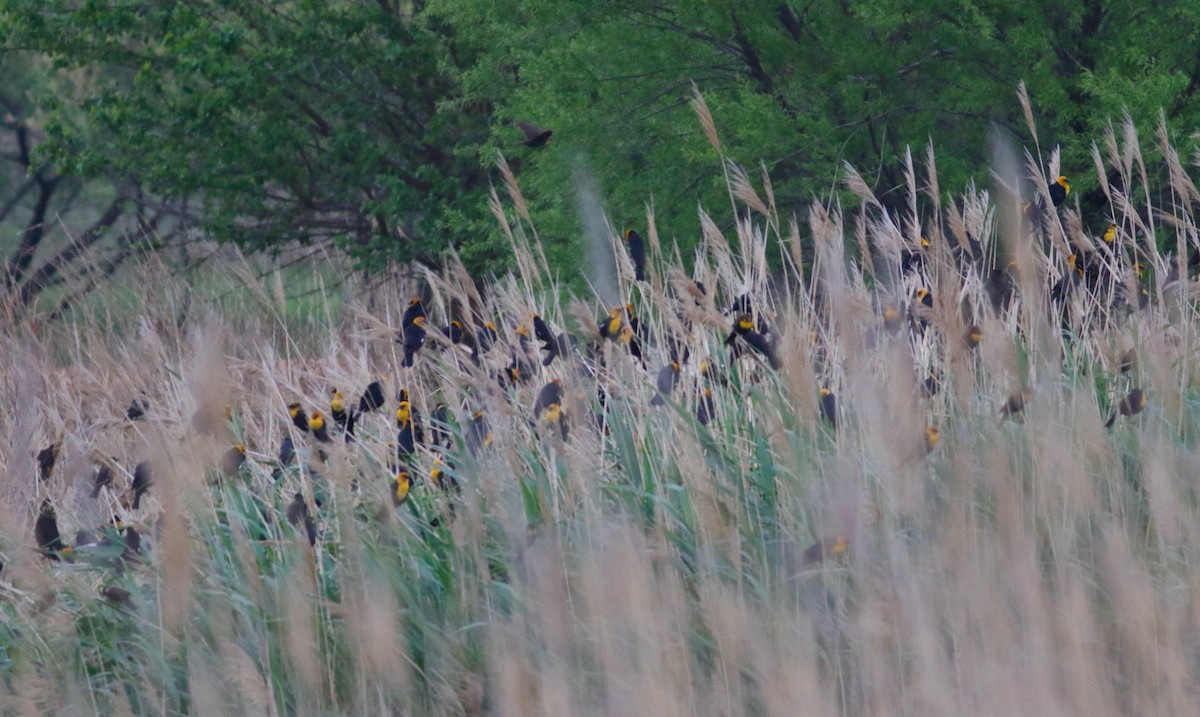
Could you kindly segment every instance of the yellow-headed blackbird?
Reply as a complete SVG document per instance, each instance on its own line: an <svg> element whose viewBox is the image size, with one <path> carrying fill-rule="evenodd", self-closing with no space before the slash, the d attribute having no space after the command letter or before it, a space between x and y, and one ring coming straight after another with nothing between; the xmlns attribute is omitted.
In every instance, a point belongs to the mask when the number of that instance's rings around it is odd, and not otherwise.
<svg viewBox="0 0 1200 717"><path fill-rule="evenodd" d="M100 594L111 606L131 611L134 607L129 591L114 585L109 586L105 586L100 589Z"/></svg>
<svg viewBox="0 0 1200 717"><path fill-rule="evenodd" d="M430 474L430 479L434 486L445 493L456 492L462 492L458 481L448 470L453 471L454 467L452 463L446 464L440 459L435 459L431 467Z"/></svg>
<svg viewBox="0 0 1200 717"><path fill-rule="evenodd" d="M144 398L134 398L126 412L126 418L131 421L135 421L144 417L149 408L149 401Z"/></svg>
<svg viewBox="0 0 1200 717"><path fill-rule="evenodd" d="M220 468L223 475L227 477L233 476L240 470L246 459L246 450L244 445L240 444L236 444L228 449L222 456L220 462Z"/></svg>
<svg viewBox="0 0 1200 717"><path fill-rule="evenodd" d="M478 410L473 414L467 429L465 437L466 444L469 452L474 455L482 448L489 447L492 441L492 436L484 411Z"/></svg>
<svg viewBox="0 0 1200 717"><path fill-rule="evenodd" d="M624 235L626 243L635 271L635 279L638 281L644 281L645 277L645 266L646 256L645 243L642 237L633 229L627 229Z"/></svg>
<svg viewBox="0 0 1200 717"><path fill-rule="evenodd" d="M316 537L316 527L315 522L311 516L306 502L301 493L297 492L286 510L286 518L289 524L299 529L301 524L310 545L315 545Z"/></svg>
<svg viewBox="0 0 1200 717"><path fill-rule="evenodd" d="M899 309L891 303L882 307L881 312L884 328L888 333L895 334L902 327L902 315Z"/></svg>
<svg viewBox="0 0 1200 717"><path fill-rule="evenodd" d="M842 535L838 535L831 541L819 540L805 550L804 557L805 564L816 564L828 559L835 558L845 553L848 547L848 541L846 537Z"/></svg>
<svg viewBox="0 0 1200 717"><path fill-rule="evenodd" d="M335 423L344 429L346 427L349 416L347 410L344 396L338 388L331 389L330 408L330 415L334 419Z"/></svg>
<svg viewBox="0 0 1200 717"><path fill-rule="evenodd" d="M973 350L978 346L982 339L983 333L980 327L972 325L964 332L964 343L967 348Z"/></svg>
<svg viewBox="0 0 1200 717"><path fill-rule="evenodd" d="M558 379L554 379L543 386L539 392L532 409L534 419L540 419L543 413L553 404L561 404L562 400L562 382Z"/></svg>
<svg viewBox="0 0 1200 717"><path fill-rule="evenodd" d="M413 322L418 317L424 318L426 316L424 308L420 298L415 296L409 299L408 305L402 317L401 328L402 332L408 328Z"/></svg>
<svg viewBox="0 0 1200 717"><path fill-rule="evenodd" d="M901 251L901 260L900 265L901 273L905 274L923 267L925 262L925 251L930 245L928 241L925 237L921 237L919 243L919 249L905 249Z"/></svg>
<svg viewBox="0 0 1200 717"><path fill-rule="evenodd" d="M132 501L132 509L135 510L139 509L141 499L153 484L151 468L149 461L142 461L135 466L132 483L133 498Z"/></svg>
<svg viewBox="0 0 1200 717"><path fill-rule="evenodd" d="M940 439L940 433L938 428L933 425L928 425L925 430L922 444L924 456L932 453Z"/></svg>
<svg viewBox="0 0 1200 717"><path fill-rule="evenodd" d="M450 418L449 410L447 404L443 402L439 402L435 407L431 413L430 420L431 442L432 446L440 446L449 447L451 444L451 438L449 430Z"/></svg>
<svg viewBox="0 0 1200 717"><path fill-rule="evenodd" d="M322 443L330 443L331 439L328 434L326 423L324 416L320 411L314 410L308 420L308 427L318 441Z"/></svg>
<svg viewBox="0 0 1200 717"><path fill-rule="evenodd" d="M288 412L294 426L302 432L308 432L309 428L309 424L308 419L300 403L294 402L288 405Z"/></svg>
<svg viewBox="0 0 1200 717"><path fill-rule="evenodd" d="M568 426L565 413L559 403L551 403L545 411L543 418L544 421L552 426L557 426L563 441L566 441L568 437Z"/></svg>
<svg viewBox="0 0 1200 717"><path fill-rule="evenodd" d="M706 388L704 389L696 410L696 418L701 425L707 425L715 415L715 408L714 401L711 389Z"/></svg>
<svg viewBox="0 0 1200 717"><path fill-rule="evenodd" d="M535 313L532 316L532 321L535 337L545 345L554 343L554 335L548 325L539 314Z"/></svg>
<svg viewBox="0 0 1200 717"><path fill-rule="evenodd" d="M34 537L40 551L48 558L55 561L60 560L60 553L64 551L64 548L57 524L57 520L55 511L49 500L43 500L34 528Z"/></svg>
<svg viewBox="0 0 1200 717"><path fill-rule="evenodd" d="M837 428L837 407L835 394L827 387L820 388L820 410L822 418L828 422L832 427Z"/></svg>
<svg viewBox="0 0 1200 717"><path fill-rule="evenodd" d="M1106 428L1113 425L1118 415L1127 417L1131 417L1141 412L1147 403L1148 399L1144 391L1138 388L1133 388L1129 392L1119 403L1116 409L1110 415L1105 425Z"/></svg>
<svg viewBox="0 0 1200 717"><path fill-rule="evenodd" d="M656 379L656 393L649 403L653 406L660 406L664 404L667 396L671 394L678 381L681 370L680 362L676 360L673 360L658 371Z"/></svg>
<svg viewBox="0 0 1200 717"><path fill-rule="evenodd" d="M466 343L467 335L462 323L457 320L451 320L449 324L442 330L451 343L456 345Z"/></svg>
<svg viewBox="0 0 1200 717"><path fill-rule="evenodd" d="M114 474L111 466L106 463L99 463L93 481L93 486L90 496L97 499L103 487L112 485Z"/></svg>
<svg viewBox="0 0 1200 717"><path fill-rule="evenodd" d="M1015 264L1010 264L1003 269L996 267L991 270L984 283L984 287L994 312L999 313L1003 312L1010 302L1015 292L1016 286L1015 275Z"/></svg>
<svg viewBox="0 0 1200 717"><path fill-rule="evenodd" d="M514 350L511 355L511 361L509 364L499 376L499 383L501 387L515 386L525 381L532 375L534 370L532 364L522 355L519 356Z"/></svg>
<svg viewBox="0 0 1200 717"><path fill-rule="evenodd" d="M397 450L400 455L410 455L415 453L417 443L424 443L424 437L419 422L419 417L406 400L399 404L396 414L398 432L397 437Z"/></svg>
<svg viewBox="0 0 1200 717"><path fill-rule="evenodd" d="M400 470L396 474L392 482L391 496L394 507L398 507L404 503L408 499L411 488L411 482L408 470Z"/></svg>
<svg viewBox="0 0 1200 717"><path fill-rule="evenodd" d="M55 442L40 450L36 456L36 461L38 465L39 477L40 481L45 481L49 479L59 455L61 447L61 443Z"/></svg>
<svg viewBox="0 0 1200 717"><path fill-rule="evenodd" d="M524 146L534 149L541 149L548 145L552 139L553 131L549 129L542 129L530 123L522 121L517 121L518 126L526 136L523 142Z"/></svg>
<svg viewBox="0 0 1200 717"><path fill-rule="evenodd" d="M373 380L366 388L360 398L358 405L358 411L361 413L371 412L380 408L384 405L385 399L382 382L379 380Z"/></svg>
<svg viewBox="0 0 1200 717"><path fill-rule="evenodd" d="M406 367L413 367L413 358L416 351L420 349L425 340L426 335L426 331L424 327L425 320L425 316L417 316L412 322L404 331L404 338L403 342L404 354L402 365Z"/></svg>
<svg viewBox="0 0 1200 717"><path fill-rule="evenodd" d="M494 324L492 321L485 321L482 326L477 330L477 339L476 343L478 352L485 353L489 351L494 345L498 339L498 333Z"/></svg>
<svg viewBox="0 0 1200 717"><path fill-rule="evenodd" d="M1049 185L1049 193L1053 206L1057 207L1061 205L1065 200L1070 191L1070 187L1066 176L1059 176L1056 180Z"/></svg>
<svg viewBox="0 0 1200 717"><path fill-rule="evenodd" d="M622 326L618 339L619 343L625 346L631 355L638 359L639 361L643 361L643 354L641 350L641 345L632 326L627 324Z"/></svg>
<svg viewBox="0 0 1200 717"><path fill-rule="evenodd" d="M609 310L608 316L600 321L599 326L599 333L603 338L615 340L619 338L623 324L623 319L624 307L615 307Z"/></svg>
<svg viewBox="0 0 1200 717"><path fill-rule="evenodd" d="M1102 240L1107 244L1112 244L1115 242L1117 234L1117 229L1115 224L1109 223L1102 235Z"/></svg>
<svg viewBox="0 0 1200 717"><path fill-rule="evenodd" d="M764 335L755 330L750 314L742 314L734 324L732 336L739 337L749 346L766 358L772 369L779 369L781 365L773 346Z"/></svg>
<svg viewBox="0 0 1200 717"><path fill-rule="evenodd" d="M1001 408L1001 420L1008 418L1018 419L1021 415L1030 396L1027 388L1022 390L1012 393Z"/></svg>
<svg viewBox="0 0 1200 717"><path fill-rule="evenodd" d="M928 308L933 308L933 298L931 293L928 289L921 287L914 292L914 300L921 306Z"/></svg>

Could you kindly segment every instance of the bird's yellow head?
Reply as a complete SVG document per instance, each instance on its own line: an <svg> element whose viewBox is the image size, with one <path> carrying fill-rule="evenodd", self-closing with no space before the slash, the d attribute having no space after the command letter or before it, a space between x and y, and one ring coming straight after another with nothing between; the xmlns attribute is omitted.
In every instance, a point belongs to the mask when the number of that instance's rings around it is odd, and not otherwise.
<svg viewBox="0 0 1200 717"><path fill-rule="evenodd" d="M1116 226L1110 222L1107 226L1102 236L1102 240L1107 243L1112 244L1116 238Z"/></svg>
<svg viewBox="0 0 1200 717"><path fill-rule="evenodd" d="M452 320L449 325L455 328L460 329L462 328L462 324L460 321L456 320Z"/></svg>
<svg viewBox="0 0 1200 717"><path fill-rule="evenodd" d="M677 360L672 360L670 365L674 373L678 374L681 370L681 366Z"/></svg>
<svg viewBox="0 0 1200 717"><path fill-rule="evenodd" d="M925 430L925 437L926 445L929 450L932 450L936 445L940 439L940 433L937 427L930 424Z"/></svg>
<svg viewBox="0 0 1200 717"><path fill-rule="evenodd" d="M524 325L520 325L515 330L518 335L526 337L528 336L528 331Z"/></svg>
<svg viewBox="0 0 1200 717"><path fill-rule="evenodd" d="M633 229L626 229L623 235L626 241L628 241L631 237L633 233Z"/></svg>
<svg viewBox="0 0 1200 717"><path fill-rule="evenodd" d="M486 321L484 324L485 327L491 331L494 332L496 331L496 327L492 321Z"/></svg>
<svg viewBox="0 0 1200 717"><path fill-rule="evenodd" d="M837 535L829 549L828 554L831 556L838 556L844 553L848 547L848 539L843 535Z"/></svg>
<svg viewBox="0 0 1200 717"><path fill-rule="evenodd" d="M628 345L632 343L634 337L634 333L631 327L626 325L620 327L619 339L622 343Z"/></svg>
<svg viewBox="0 0 1200 717"><path fill-rule="evenodd" d="M301 404L297 402L293 402L288 405L287 409L290 417L294 419L299 416L302 412Z"/></svg>
<svg viewBox="0 0 1200 717"><path fill-rule="evenodd" d="M889 322L894 321L899 318L899 311L895 306L890 305L883 307L882 314L884 320Z"/></svg>
<svg viewBox="0 0 1200 717"><path fill-rule="evenodd" d="M408 304L410 307L418 305L421 302L420 297L414 296L409 299Z"/></svg>
<svg viewBox="0 0 1200 717"><path fill-rule="evenodd" d="M738 317L737 326L739 330L746 331L750 331L754 329L754 323L751 316L748 314L743 314Z"/></svg>
<svg viewBox="0 0 1200 717"><path fill-rule="evenodd" d="M914 295L916 299L919 303L926 303L927 297L930 297L930 291L923 287L917 289Z"/></svg>
<svg viewBox="0 0 1200 717"><path fill-rule="evenodd" d="M308 422L310 430L315 431L319 431L325 427L325 420L321 411L314 410L309 418Z"/></svg>
<svg viewBox="0 0 1200 717"><path fill-rule="evenodd" d="M411 404L405 400L400 402L396 412L397 424L401 427L403 427L411 421Z"/></svg>
<svg viewBox="0 0 1200 717"><path fill-rule="evenodd" d="M1059 176L1055 181L1056 184L1060 186L1064 189L1065 193L1070 194L1070 186L1068 180L1066 176Z"/></svg>
<svg viewBox="0 0 1200 717"><path fill-rule="evenodd" d="M343 412L345 409L345 401L344 396L340 390L336 388L331 390L331 396L330 403L331 409L335 412Z"/></svg>
<svg viewBox="0 0 1200 717"><path fill-rule="evenodd" d="M930 244L926 237L922 236L919 243L922 248L929 248Z"/></svg>
<svg viewBox="0 0 1200 717"><path fill-rule="evenodd" d="M396 475L394 493L394 498L398 504L407 499L411 488L411 480L408 472L401 470Z"/></svg>
<svg viewBox="0 0 1200 717"><path fill-rule="evenodd" d="M968 331L968 339L974 344L978 344L981 340L983 336L982 330L976 326L972 326Z"/></svg>
<svg viewBox="0 0 1200 717"><path fill-rule="evenodd" d="M832 390L826 387L822 387L819 391L820 397L824 397L832 395Z"/></svg>

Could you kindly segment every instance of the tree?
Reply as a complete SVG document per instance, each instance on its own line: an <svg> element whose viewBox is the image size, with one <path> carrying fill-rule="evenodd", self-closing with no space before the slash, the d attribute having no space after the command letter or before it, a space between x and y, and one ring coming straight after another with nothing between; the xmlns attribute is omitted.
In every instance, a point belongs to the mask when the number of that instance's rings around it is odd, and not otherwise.
<svg viewBox="0 0 1200 717"><path fill-rule="evenodd" d="M0 30L10 46L48 55L59 69L104 68L108 80L77 95L46 100L50 117L45 155L55 166L89 177L105 173L134 179L149 194L171 198L200 196L204 226L215 238L253 249L277 249L285 242L336 241L370 269L390 259L435 259L447 244L472 238L447 234L446 210L470 204L485 212L485 202L465 200L481 193L488 174L476 158L455 156L454 145L484 136L484 116L478 111L438 112L439 104L455 97L455 83L440 65L455 59L443 36L412 16L417 4L339 0L331 2L263 3L252 0L80 3L73 0L11 0L0 7ZM87 122L70 122L76 107Z"/></svg>
<svg viewBox="0 0 1200 717"><path fill-rule="evenodd" d="M898 161L907 145L935 144L943 189L953 191L970 179L988 182L988 136L997 124L1035 151L1016 98L1016 86L1024 80L1032 97L1042 148L1062 144L1064 171L1071 176L1093 224L1103 228L1105 211L1089 152L1109 120L1126 106L1140 127L1154 127L1159 108L1165 108L1175 127L1192 127L1200 117L1200 71L1190 37L1169 31L1170 27L1196 27L1197 8L1099 0L952 4L930 0L824 3L769 0L632 1L431 0L426 12L457 28L457 41L479 57L461 72L465 96L495 108L494 132L482 149L513 152L519 119L554 128L554 142L544 151L530 152L520 178L544 233L565 237L578 235L579 221L569 200L574 175L583 168L595 174L615 223L641 225L644 203L651 198L665 235L679 237L686 248L699 235L696 202L711 206L727 201L719 165L688 107L693 81L704 94L714 115L726 156L750 168L765 162L782 211L835 191L842 160L857 166L884 201L903 195ZM1197 145L1187 138L1185 156Z"/></svg>

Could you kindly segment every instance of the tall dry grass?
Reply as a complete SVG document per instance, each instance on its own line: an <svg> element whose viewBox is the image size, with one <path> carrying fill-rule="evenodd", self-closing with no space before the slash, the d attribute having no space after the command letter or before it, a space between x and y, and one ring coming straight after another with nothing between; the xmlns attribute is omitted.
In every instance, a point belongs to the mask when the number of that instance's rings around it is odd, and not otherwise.
<svg viewBox="0 0 1200 717"><path fill-rule="evenodd" d="M732 207L703 216L694 272L683 271L669 228L649 227L656 262L645 283L634 286L629 261L615 261L619 286L650 329L645 368L595 332L605 306L584 296L560 302L515 179L505 174L507 201L493 195L493 210L512 238L519 271L491 282L482 295L458 267L372 288L354 283L303 320L288 313L288 287L234 259L218 270L241 281L244 301L207 305L152 263L143 270L143 302L117 318L98 310L51 326L4 328L0 372L0 547L0 713L656 715L1190 714L1196 711L1200 653L1197 364L1192 280L1174 277L1163 233L1175 232L1178 257L1197 241L1196 187L1160 132L1173 201L1146 207L1135 132L1123 126L1097 144L1096 171L1119 170L1125 190L1109 190L1121 249L1113 253L1092 236L1108 219L1080 216L1069 203L1044 231L1029 234L1010 191L1047 180L998 172L993 189L942 196L931 151L922 164L907 156L908 209L887 211L854 172L846 182L863 206L814 205L806 217L779 217L769 183L723 159ZM435 457L450 458L463 493L450 497L420 480L406 505L392 509L387 462L398 389L407 388L424 417L442 400L456 413L456 444L447 457L424 446L411 468L426 477ZM35 551L31 526L43 499L56 506L63 534L100 527L115 513L146 536L141 561L122 573L90 559L51 563ZM503 328L503 342L478 365L432 332L413 369L401 368L394 332L410 294L423 293L433 325L443 325L458 298ZM324 462L291 426L284 407L294 399L326 411L331 387L351 395L386 374L388 408L361 420L356 444L331 446ZM493 377L520 347L513 329L535 313L598 344L604 362L557 361L517 389L501 389ZM722 307L747 292L772 329L784 367L773 373L753 356L730 362ZM1126 283L1071 295L1062 324L1046 301L1046 284L1065 273L1064 245L1103 258ZM527 418L538 389L552 377L564 380L572 432L565 442ZM691 353L668 406L650 408L654 372L667 361L667 337L690 334ZM925 332L885 332L879 314L889 304L907 311L919 286L935 297ZM987 271L1012 259L1021 269L1019 299L1000 313L985 298ZM702 358L722 367L729 385L713 383L716 418L706 427L695 421ZM299 491L319 524L315 549L281 517ZM492 448L472 458L460 428L481 408L494 434ZM1151 397L1144 413L1103 428L1109 411L1135 385ZM128 507L130 471L150 459L157 479L139 511ZM38 483L33 453L55 439L64 446L52 479ZM214 466L235 441L248 446L248 465L222 480ZM115 485L89 498L94 463L108 459L119 467ZM904 276L896 265L924 236L931 243L923 270ZM990 259L964 273L951 250L977 240ZM289 431L302 451L300 465L276 471L276 450ZM840 406L836 431L819 417L818 388L832 388ZM845 537L847 552L822 562L805 556L812 544ZM1131 259L1146 266L1151 304L1138 310ZM1002 420L1000 406L1022 388L1030 396L1020 420ZM125 421L124 408L138 395L151 402L145 420ZM959 340L970 323L983 327L983 343L972 352ZM114 585L131 592L127 607L100 595ZM593 421L602 387L609 432ZM940 442L925 456L926 426L939 428ZM920 384L937 375L941 390L924 398ZM1138 358L1130 374L1117 368L1129 348ZM1037 157L1012 157L1012 167L1043 166Z"/></svg>

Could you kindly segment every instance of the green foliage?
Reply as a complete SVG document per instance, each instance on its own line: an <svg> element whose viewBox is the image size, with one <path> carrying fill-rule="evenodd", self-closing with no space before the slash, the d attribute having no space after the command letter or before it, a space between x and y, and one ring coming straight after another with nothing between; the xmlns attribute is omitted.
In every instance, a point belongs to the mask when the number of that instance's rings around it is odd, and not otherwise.
<svg viewBox="0 0 1200 717"><path fill-rule="evenodd" d="M78 173L135 176L148 191L174 197L194 193L204 196L206 226L216 237L256 249L278 249L283 241L333 239L369 268L388 260L429 259L465 236L447 231L464 212L485 210L478 191L483 178L478 160L453 155L452 146L481 136L483 121L478 111L438 112L438 105L455 97L455 83L440 64L451 60L444 36L405 14L374 2L291 3L225 2L78 3L13 1L2 5L0 28L13 46L48 54L64 72L93 67L106 68L106 79L74 96L44 99L51 111L48 156ZM87 120L72 123L68 111L77 103Z"/></svg>
<svg viewBox="0 0 1200 717"><path fill-rule="evenodd" d="M842 160L858 166L884 202L897 202L903 182L898 161L906 146L933 143L944 188L959 188L971 177L986 183L989 131L994 123L1036 152L1014 93L1023 80L1031 96L1043 151L1062 144L1063 166L1099 231L1107 208L1092 167L1090 147L1107 123L1127 108L1136 124L1153 127L1162 108L1175 128L1188 128L1200 121L1200 73L1192 49L1194 32L1179 34L1170 28L1196 28L1196 9L1174 5L1150 9L1133 2L980 3L900 2L808 3L700 1L655 3L501 0L432 0L426 12L456 27L460 43L480 56L460 72L466 97L495 107L494 131L482 151L526 155L520 179L545 235L577 237L579 224L571 197L578 172L594 173L614 224L642 226L644 203L652 201L662 232L690 247L699 235L696 204L719 208L727 199L719 162L688 105L694 81L714 115L724 156L750 168L766 164L782 214L788 214L813 197L830 195ZM519 148L515 121L527 121L555 129L554 143L541 152ZM1187 157L1197 146L1188 138L1180 149Z"/></svg>

